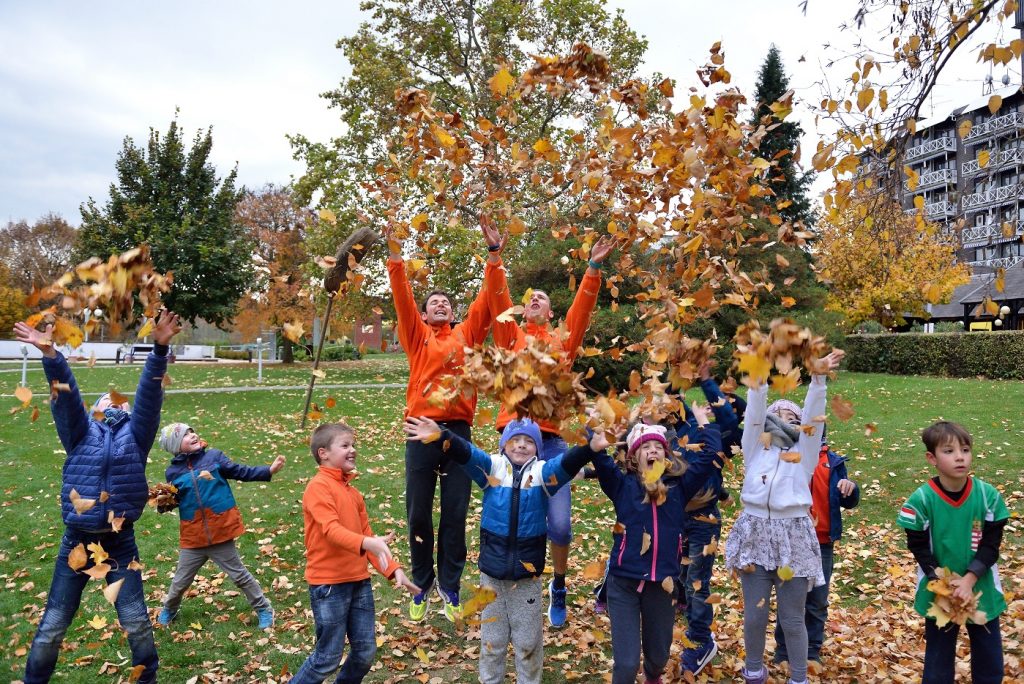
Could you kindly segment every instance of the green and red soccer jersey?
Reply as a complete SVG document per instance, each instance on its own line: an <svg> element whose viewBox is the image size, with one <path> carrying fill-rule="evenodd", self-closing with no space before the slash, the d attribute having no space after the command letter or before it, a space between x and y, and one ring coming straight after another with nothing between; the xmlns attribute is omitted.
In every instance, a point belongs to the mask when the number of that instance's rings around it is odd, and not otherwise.
<svg viewBox="0 0 1024 684"><path fill-rule="evenodd" d="M993 486L976 478L969 478L959 503L954 501L932 480L919 487L902 506L898 515L898 524L905 529L929 532L932 552L940 566L963 576L976 554L984 523L1008 519L1009 512L1001 495ZM973 590L982 594L977 607L991 620L1003 612L1007 606L1002 590L997 565L993 566L978 579ZM919 570L919 579L913 608L924 617L934 599L934 593L927 589L928 578Z"/></svg>

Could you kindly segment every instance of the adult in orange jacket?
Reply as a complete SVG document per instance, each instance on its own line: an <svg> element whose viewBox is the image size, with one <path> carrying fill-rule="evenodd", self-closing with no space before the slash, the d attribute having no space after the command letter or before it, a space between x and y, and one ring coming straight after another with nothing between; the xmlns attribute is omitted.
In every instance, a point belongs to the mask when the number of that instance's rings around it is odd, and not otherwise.
<svg viewBox="0 0 1024 684"><path fill-rule="evenodd" d="M601 284L601 265L617 244L610 236L603 236L591 248L589 264L562 326L555 328L550 324L553 318L549 296L542 290L532 290L525 308L523 326L512 321L494 324L493 333L495 345L517 351L526 348L528 336L538 339L565 351L565 362L571 364L575 358L589 326ZM553 578L549 587L548 619L553 627L563 627L567 617L565 578L571 535L571 487L562 487L550 500L547 515L547 526L553 569ZM540 460L547 461L567 453L567 445L561 437L558 425L537 419L542 433ZM497 316L513 305L507 287L492 292L489 301L493 315ZM515 416L502 407L497 420L497 428L500 432ZM491 225L485 221L482 226L488 244L495 244L497 233Z"/></svg>
<svg viewBox="0 0 1024 684"><path fill-rule="evenodd" d="M405 416L430 418L466 440L471 440L471 425L476 409L476 395L461 395L442 405L430 402L430 396L447 377L460 374L464 348L482 343L490 331L493 315L488 303L488 293L507 289L500 254L501 240L488 242L489 256L486 264L482 289L470 307L465 320L455 325L451 297L443 291L433 291L417 306L401 254L401 245L389 236L390 257L387 265L396 314L399 340L408 357L409 369ZM453 622L460 613L459 589L466 558L466 519L471 491L471 480L445 452L441 442L425 443L407 440L405 454L406 476L406 507L411 563L412 581L423 590L413 598L409 608L410 618L417 622L425 617L430 590L435 584L443 601L445 616ZM433 505L439 475L440 479L440 517L437 535L437 571L434 567Z"/></svg>

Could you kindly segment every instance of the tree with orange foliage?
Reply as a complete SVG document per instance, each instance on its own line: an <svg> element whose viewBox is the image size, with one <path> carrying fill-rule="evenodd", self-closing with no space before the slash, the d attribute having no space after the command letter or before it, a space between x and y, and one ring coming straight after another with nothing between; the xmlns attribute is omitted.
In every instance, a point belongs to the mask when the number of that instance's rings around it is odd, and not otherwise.
<svg viewBox="0 0 1024 684"><path fill-rule="evenodd" d="M927 303L947 303L955 288L969 280L969 269L955 260L956 245L938 232L936 225L925 221L920 215L906 214L896 201L874 195L851 197L842 210L829 213L818 223L819 238L815 245L815 258L823 279L829 283L828 308L845 314L850 325L866 320L875 320L887 326L902 324L906 315L925 316Z"/></svg>
<svg viewBox="0 0 1024 684"><path fill-rule="evenodd" d="M305 246L306 233L313 220L312 213L298 205L289 189L269 184L258 191L246 193L236 207L236 218L256 244L254 257L259 275L252 288L239 303L239 313L235 320L235 327L248 337L257 335L259 330L269 327L280 330L286 322L311 319L315 313L311 292L312 277L302 271L310 258ZM283 347L282 362L293 363L292 341L282 335Z"/></svg>

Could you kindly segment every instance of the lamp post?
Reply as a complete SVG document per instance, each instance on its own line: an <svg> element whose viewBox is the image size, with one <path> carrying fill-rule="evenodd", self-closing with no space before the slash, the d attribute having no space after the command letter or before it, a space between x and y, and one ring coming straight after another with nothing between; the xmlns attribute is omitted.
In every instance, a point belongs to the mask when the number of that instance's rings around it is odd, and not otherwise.
<svg viewBox="0 0 1024 684"><path fill-rule="evenodd" d="M263 367L262 339L263 338L258 337L256 341L258 360L258 383L262 385L263 379L263 375L262 371Z"/></svg>
<svg viewBox="0 0 1024 684"><path fill-rule="evenodd" d="M28 353L28 349L26 345L22 345L20 349L22 356L22 367L21 386L27 387L27 373Z"/></svg>

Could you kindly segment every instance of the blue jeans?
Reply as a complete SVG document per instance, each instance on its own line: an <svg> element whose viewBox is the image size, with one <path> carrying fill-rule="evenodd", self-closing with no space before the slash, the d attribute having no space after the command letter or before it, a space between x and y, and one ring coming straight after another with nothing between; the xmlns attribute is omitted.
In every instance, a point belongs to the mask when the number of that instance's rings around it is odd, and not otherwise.
<svg viewBox="0 0 1024 684"><path fill-rule="evenodd" d="M825 625L828 614L830 581L833 570L834 558L834 543L820 544L822 566L825 582L823 586L813 588L807 595L805 614L805 623L807 631L808 645L808 660L820 661L820 651L825 635ZM777 664L789 660L783 631L777 622L775 630L775 637L777 645L774 660Z"/></svg>
<svg viewBox="0 0 1024 684"><path fill-rule="evenodd" d="M687 535L687 552L690 562L685 568L684 576L680 578L685 591L686 602L687 636L695 644L703 644L712 636L710 628L714 615L713 607L706 602L711 592L710 588L714 563L717 554L703 555L704 546L720 536L722 526L718 523L710 523L688 519L684 528ZM720 514L716 506L713 512L716 519L720 519ZM694 584L699 581L699 588L694 590ZM709 511L702 511L701 514L707 515Z"/></svg>
<svg viewBox="0 0 1024 684"><path fill-rule="evenodd" d="M550 497L548 503L547 521L548 537L551 543L560 546L569 546L572 540L571 527L571 485L566 485L558 490L555 495ZM541 461L548 461L565 454L568 448L565 442L560 436L549 433L543 433L542 445L539 457Z"/></svg>
<svg viewBox="0 0 1024 684"><path fill-rule="evenodd" d="M334 681L337 684L359 684L370 670L376 655L375 610L370 578L360 581L326 585L310 585L309 590L311 607L314 617L316 641L314 650L291 680L291 684L320 684L338 669L344 652L346 636L349 644L349 655Z"/></svg>
<svg viewBox="0 0 1024 684"><path fill-rule="evenodd" d="M971 660L971 684L997 684L1003 681L1004 669L999 618L997 617L983 625L971 624L966 625L970 644ZM940 629L934 619L925 619L925 647L924 670L922 684L953 684L955 672L956 646L960 626L952 622Z"/></svg>
<svg viewBox="0 0 1024 684"><path fill-rule="evenodd" d="M117 533L89 533L66 526L59 550L44 613L32 643L26 666L24 681L28 684L48 682L53 674L64 637L80 605L82 593L90 579L89 575L72 570L68 565L68 557L72 550L80 544L99 543L110 556L108 562L112 567L105 579L108 584L125 579L115 602L115 607L121 627L126 631L132 658L132 666L144 665L145 669L138 681L145 684L156 681L158 661L151 622L146 608L141 572L127 569L128 564L139 557L132 527L128 527Z"/></svg>

